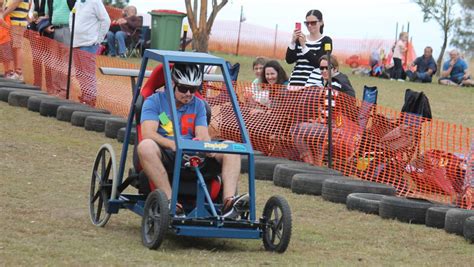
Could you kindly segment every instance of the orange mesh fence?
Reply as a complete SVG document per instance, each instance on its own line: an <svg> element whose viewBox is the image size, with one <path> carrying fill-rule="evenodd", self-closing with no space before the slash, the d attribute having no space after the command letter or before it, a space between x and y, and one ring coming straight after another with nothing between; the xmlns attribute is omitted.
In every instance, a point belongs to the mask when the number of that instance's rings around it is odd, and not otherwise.
<svg viewBox="0 0 474 267"><path fill-rule="evenodd" d="M333 144L334 168L350 176L395 185L400 195L425 198L443 202L456 203L463 207L472 208L473 166L473 140L472 129L434 119L430 120L378 106L372 106L343 94L336 94L335 99L333 127ZM327 111L326 90L319 88L309 88L288 90L284 87L252 84L247 82L238 82L234 84L239 103L253 146L268 155L309 162L316 165L324 165L327 161ZM97 67L138 68L138 66L119 59L88 54L74 49L70 98L75 101L82 101L110 111L114 114L124 116L128 114L132 97L130 79L101 75ZM38 36L36 32L22 31L14 27L10 31L22 35L23 74L27 83L34 84L51 94L65 98L69 48L50 39ZM210 130L213 137L241 141L241 136L229 97L220 82L205 83L203 94L213 110Z"/></svg>
<svg viewBox="0 0 474 267"><path fill-rule="evenodd" d="M209 44L209 50L241 55L252 56L263 56L272 58L285 59L286 51L291 39L291 33L279 30L278 28L272 29L256 25L245 23L241 23L240 41L238 32L239 26L239 21L218 21L218 23L214 23L210 37ZM339 62L343 62L354 67L363 66L368 66L371 53L375 51L379 52L381 48L388 55L395 40L377 39L358 39L336 38L332 37L333 41L333 54L338 57ZM407 58L408 63L412 62L416 56L411 45ZM385 63L390 65L390 62Z"/></svg>
<svg viewBox="0 0 474 267"><path fill-rule="evenodd" d="M471 129L437 120L429 120L413 114L399 112L378 106L373 106L341 93L335 92L334 100L332 128L333 138L333 167L346 175L396 186L399 195L424 198L442 202L453 203L466 207L472 205L470 189L473 185L472 171L468 172L468 166L473 166L472 149L472 134ZM268 155L308 162L315 165L323 165L327 163L328 144L327 139L327 91L322 88L307 88L290 91L284 86L257 85L239 81L235 86L241 110L254 149L261 151ZM205 94L212 108L213 115L210 129L213 136L241 142L241 136L227 96L221 89L222 85L214 83L205 86Z"/></svg>

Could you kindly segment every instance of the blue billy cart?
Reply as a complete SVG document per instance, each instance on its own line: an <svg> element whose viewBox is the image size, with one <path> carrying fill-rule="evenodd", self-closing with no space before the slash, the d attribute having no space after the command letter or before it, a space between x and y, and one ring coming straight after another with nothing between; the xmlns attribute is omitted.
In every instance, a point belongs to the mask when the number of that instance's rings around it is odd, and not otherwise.
<svg viewBox="0 0 474 267"><path fill-rule="evenodd" d="M93 167L90 191L90 215L92 223L97 226L105 226L111 215L117 213L122 209L128 209L142 217L141 233L143 245L153 250L160 246L166 233L171 232L179 236L210 238L262 239L266 250L282 253L286 250L290 241L292 226L291 210L286 200L280 196L272 196L266 203L261 217L257 220L255 199L256 195L254 173L254 154L232 84L226 62L221 58L202 53L181 52L154 50L145 50L137 83L134 89L122 151L118 168L114 150L111 145L105 144L100 147ZM228 97L238 123L242 138L242 143L224 143L216 141L205 142L183 139L180 133L173 90L170 63L194 63L202 66L217 66L221 71L223 78L223 91ZM170 103L176 148L176 157L172 179L172 197L170 203L163 191L157 189L150 192L149 183L138 161L136 146L140 140L140 134L135 138L134 167L130 169L124 181L124 174L131 132L134 126L139 133L140 113L144 99L141 88L149 59L157 61L162 64L167 99ZM202 153L230 153L248 156L248 189L249 195L248 210L244 211L238 218L230 219L221 216L222 202L219 197L212 197L210 191L216 179L209 178L203 167L206 163ZM185 201L186 217L176 216L176 203L183 200L183 194ZM137 188L139 194L127 194L123 192L130 186ZM186 195L182 187L191 187L193 193ZM183 171L194 173L192 177L183 177Z"/></svg>

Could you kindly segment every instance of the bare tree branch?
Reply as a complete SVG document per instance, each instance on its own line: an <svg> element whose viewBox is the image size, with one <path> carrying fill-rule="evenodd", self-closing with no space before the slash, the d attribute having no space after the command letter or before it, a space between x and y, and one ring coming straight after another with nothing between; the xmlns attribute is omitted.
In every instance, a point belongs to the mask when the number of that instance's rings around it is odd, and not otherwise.
<svg viewBox="0 0 474 267"><path fill-rule="evenodd" d="M213 0L213 9L207 23L208 34L210 34L213 24L218 12L227 4L228 0L221 0L223 1L219 4L217 4L217 0Z"/></svg>
<svg viewBox="0 0 474 267"><path fill-rule="evenodd" d="M198 29L195 14L192 9L191 3L190 0L185 0L185 3L187 12L188 22L190 26L193 33L193 34L198 31Z"/></svg>
<svg viewBox="0 0 474 267"><path fill-rule="evenodd" d="M208 19L207 15L208 5L208 0L194 0L194 8L191 4L191 0L185 0L186 9L190 26L193 34L193 48L201 52L207 52L208 48L209 35L216 17L219 11L227 4L228 0L222 0L219 4L217 0L212 0L212 11ZM198 3L200 3L200 7L198 9ZM199 15L199 22L197 19Z"/></svg>

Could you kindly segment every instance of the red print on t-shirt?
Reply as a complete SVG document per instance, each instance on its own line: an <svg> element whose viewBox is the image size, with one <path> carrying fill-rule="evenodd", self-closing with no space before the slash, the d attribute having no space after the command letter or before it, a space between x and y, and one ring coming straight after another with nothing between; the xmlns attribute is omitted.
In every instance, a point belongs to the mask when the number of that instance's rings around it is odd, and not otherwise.
<svg viewBox="0 0 474 267"><path fill-rule="evenodd" d="M184 114L181 119L181 133L182 135L186 135L190 134L194 136L194 130L196 114Z"/></svg>

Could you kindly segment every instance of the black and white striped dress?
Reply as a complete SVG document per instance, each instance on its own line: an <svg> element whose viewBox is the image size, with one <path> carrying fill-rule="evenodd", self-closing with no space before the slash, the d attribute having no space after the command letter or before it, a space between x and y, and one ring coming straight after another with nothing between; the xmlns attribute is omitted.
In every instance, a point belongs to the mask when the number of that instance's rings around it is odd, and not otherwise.
<svg viewBox="0 0 474 267"><path fill-rule="evenodd" d="M328 43L331 44L332 49L332 39L327 36L322 36L321 38L315 41L306 41L306 45L309 50L304 54L300 45L297 45L295 49L291 49L291 47L288 47L286 55L286 62L290 64L297 62L291 74L289 82L289 86L322 86L322 79L321 74L319 68L319 61L320 57L324 55L324 45ZM311 78L311 83L308 84L308 79Z"/></svg>

